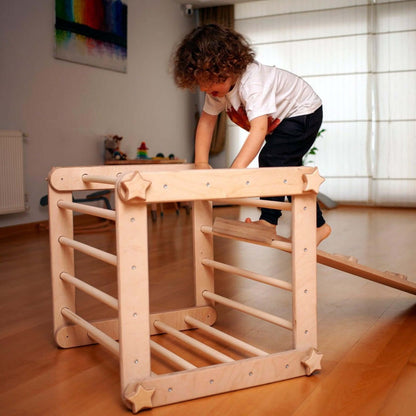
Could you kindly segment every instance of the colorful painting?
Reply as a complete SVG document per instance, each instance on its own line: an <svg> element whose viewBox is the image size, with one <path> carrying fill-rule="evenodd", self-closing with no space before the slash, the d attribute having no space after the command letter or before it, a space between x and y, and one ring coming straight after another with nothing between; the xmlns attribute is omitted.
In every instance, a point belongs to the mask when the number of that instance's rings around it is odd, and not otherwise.
<svg viewBox="0 0 416 416"><path fill-rule="evenodd" d="M108 69L121 72L127 72L127 5L120 0L55 0L56 19L55 24L55 58Z"/></svg>

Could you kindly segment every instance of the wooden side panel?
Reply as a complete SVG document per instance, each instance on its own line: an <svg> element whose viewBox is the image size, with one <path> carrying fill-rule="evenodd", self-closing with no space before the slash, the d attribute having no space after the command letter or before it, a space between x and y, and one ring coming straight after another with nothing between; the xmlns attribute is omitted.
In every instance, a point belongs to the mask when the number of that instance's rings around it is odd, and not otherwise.
<svg viewBox="0 0 416 416"><path fill-rule="evenodd" d="M147 223L147 213L146 204L125 204L116 194L116 214L117 266L119 317L120 367L121 385L122 391L132 380L150 375L150 342L149 319L149 289Z"/></svg>
<svg viewBox="0 0 416 416"><path fill-rule="evenodd" d="M164 170L159 165L159 171L144 171L141 166L132 166L105 166L100 168L96 167L60 168L52 171L49 176L50 184L57 190L113 189L115 184L105 184L85 183L82 179L83 175L96 175L107 176L113 180L129 172L138 171L144 180L152 183L146 193L146 199L147 203L156 202L206 200L232 198L301 194L305 186L303 176L315 172L313 167L291 167L252 169L213 169L207 170L185 169L168 171ZM171 165L182 167L188 165ZM271 176L274 180L270 181Z"/></svg>
<svg viewBox="0 0 416 416"><path fill-rule="evenodd" d="M293 321L294 327L293 331L294 347L296 349L317 348L317 310L316 301L317 297L316 288L316 194L312 193L306 193L302 195L297 195L292 198L292 275L293 297Z"/></svg>
<svg viewBox="0 0 416 416"><path fill-rule="evenodd" d="M265 357L257 357L230 363L220 364L202 368L158 376L139 381L138 384L129 386L126 393L132 392L140 386L149 391L155 390L151 400L152 407L178 402L246 388L305 375L305 368L301 362L307 355L307 351L286 351L286 352L269 355Z"/></svg>
<svg viewBox="0 0 416 416"><path fill-rule="evenodd" d="M48 202L49 210L49 230L50 242L51 264L51 278L53 297L53 317L54 333L56 334L59 328L68 325L67 320L62 316L61 312L62 308L66 307L75 312L75 291L74 286L60 279L60 273L65 271L70 274L74 274L74 251L72 248L63 246L58 241L59 237L64 236L69 238L73 238L73 215L72 211L60 208L57 205L58 200L72 202L72 192L56 192L49 186Z"/></svg>
<svg viewBox="0 0 416 416"><path fill-rule="evenodd" d="M194 259L194 273L195 295L195 304L198 306L212 304L202 296L204 290L214 291L214 269L203 265L202 262L203 259L213 259L214 254L213 245L213 236L202 232L200 227L208 225L212 225L213 218L212 203L209 201L194 201L193 210L193 237Z"/></svg>

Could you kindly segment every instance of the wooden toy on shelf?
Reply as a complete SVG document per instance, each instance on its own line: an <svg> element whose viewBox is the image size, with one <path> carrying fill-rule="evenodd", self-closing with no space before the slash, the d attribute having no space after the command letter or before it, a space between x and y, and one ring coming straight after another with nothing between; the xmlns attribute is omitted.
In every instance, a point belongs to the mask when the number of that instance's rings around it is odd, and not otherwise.
<svg viewBox="0 0 416 416"><path fill-rule="evenodd" d="M378 272L337 255L332 255L316 249L316 196L321 180L316 168L309 167L197 170L188 164L134 166L114 165L52 169L49 178L50 237L55 342L63 348L99 343L119 358L122 401L135 413L144 409L312 374L321 368L321 357L317 344L316 282L316 266L318 262L416 294L416 283L409 282L393 274ZM194 278L195 298L193 307L154 313L149 312L149 278L147 222L147 204L183 201L193 203ZM215 260L214 235L241 240L290 252L292 257L292 273L290 283ZM73 227L73 212L85 212L85 206L71 201L73 190L115 189L115 211L90 206L87 213L115 221L117 253L109 253L74 240ZM292 319L288 320L215 293L214 280L215 269L235 274L290 292L292 300ZM217 303L266 321L292 332L292 346L289 350L270 352L216 329ZM269 234L259 238L255 225L213 218L213 201L226 200L233 204L275 207L292 211L291 240ZM74 254L75 250L110 264L116 267L118 298L112 297L75 276ZM118 318L89 322L76 312L76 289L83 291L118 312ZM199 367L159 344L152 335L168 333L188 347L210 358L216 364ZM246 358L236 360L186 334L193 327L207 336L219 339L242 352ZM181 370L163 374L155 374L151 368L151 350ZM292 202L286 204L255 199L259 196L292 195Z"/></svg>
<svg viewBox="0 0 416 416"><path fill-rule="evenodd" d="M147 152L149 149L144 141L142 141L140 147L137 148L137 153L136 158L139 159L147 160L150 159L150 158L147 153Z"/></svg>

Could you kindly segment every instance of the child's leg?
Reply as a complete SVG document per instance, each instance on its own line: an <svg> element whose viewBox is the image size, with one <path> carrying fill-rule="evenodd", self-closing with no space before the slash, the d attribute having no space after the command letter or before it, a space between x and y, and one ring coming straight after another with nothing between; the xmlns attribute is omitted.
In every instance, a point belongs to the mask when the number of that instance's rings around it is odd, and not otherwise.
<svg viewBox="0 0 416 416"><path fill-rule="evenodd" d="M278 221L282 214L281 210L277 210L268 208L261 208L261 213L260 220L262 220L275 226L277 225ZM284 202L285 198L284 196L282 197L273 197L261 198L259 199L264 199L279 202Z"/></svg>
<svg viewBox="0 0 416 416"><path fill-rule="evenodd" d="M330 235L332 230L330 226L326 223L323 224L323 225L317 228L317 245L319 245L319 243Z"/></svg>
<svg viewBox="0 0 416 416"><path fill-rule="evenodd" d="M268 167L301 166L303 157L314 143L322 121L322 108L318 108L313 114L289 118L282 121L272 133L272 134L266 137L266 142L259 156L259 167ZM282 215L280 210L275 210L262 208L260 219L274 225L278 224L278 219ZM327 226L321 229L325 224L322 213L317 203L317 222L318 234L321 234L325 238L329 235L331 227ZM268 197L263 199L278 201L283 201L285 197Z"/></svg>

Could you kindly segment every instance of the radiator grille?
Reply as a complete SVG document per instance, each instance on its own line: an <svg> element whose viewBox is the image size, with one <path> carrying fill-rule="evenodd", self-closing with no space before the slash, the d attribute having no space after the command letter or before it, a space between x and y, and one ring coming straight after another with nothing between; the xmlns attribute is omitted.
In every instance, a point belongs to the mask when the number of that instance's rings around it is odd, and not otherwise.
<svg viewBox="0 0 416 416"><path fill-rule="evenodd" d="M24 182L23 159L23 134L18 131L0 131L0 214L5 214L25 211Z"/></svg>

